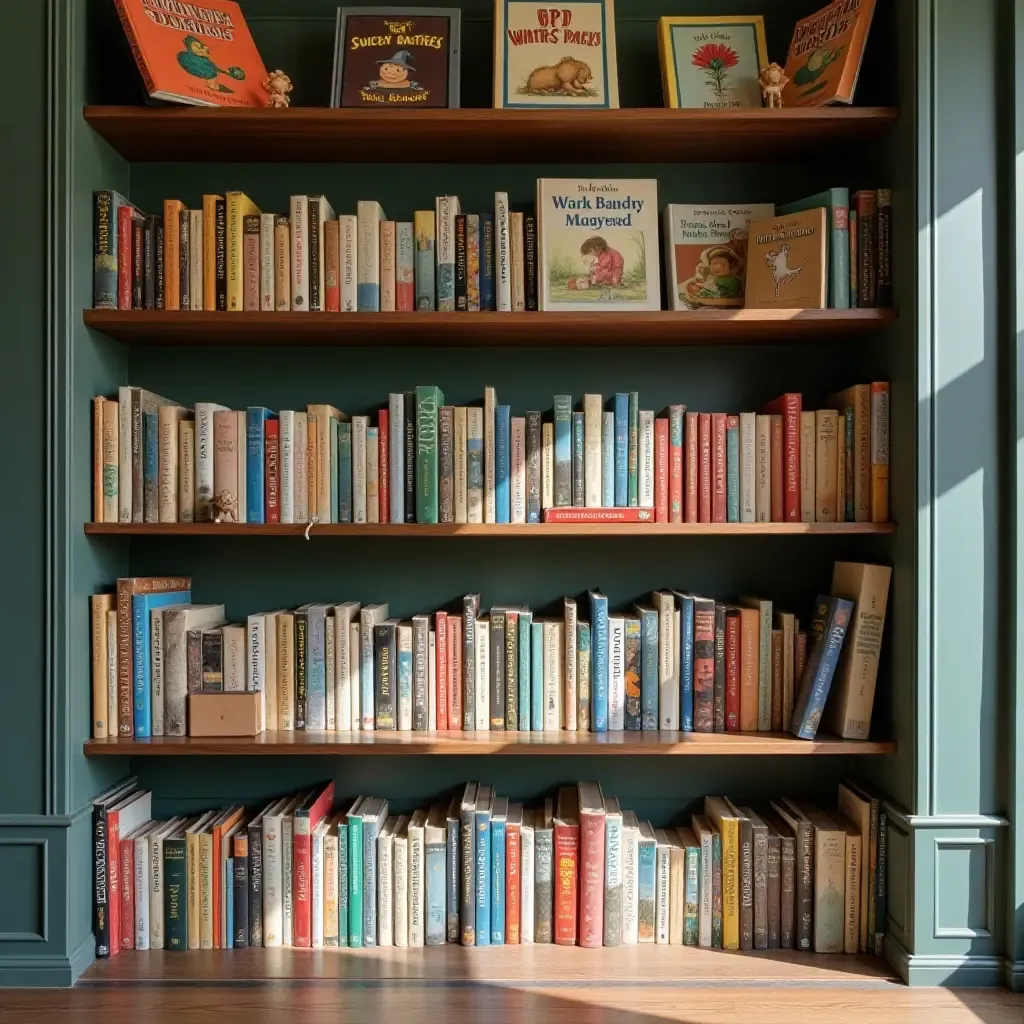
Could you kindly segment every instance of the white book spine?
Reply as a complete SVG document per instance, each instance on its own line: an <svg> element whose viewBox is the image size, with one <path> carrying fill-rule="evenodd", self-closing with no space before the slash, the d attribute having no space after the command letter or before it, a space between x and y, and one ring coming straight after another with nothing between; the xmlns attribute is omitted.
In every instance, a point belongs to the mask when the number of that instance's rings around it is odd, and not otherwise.
<svg viewBox="0 0 1024 1024"><path fill-rule="evenodd" d="M356 732L361 726L361 715L360 711L361 699L360 671L361 667L360 638L360 627L358 622L353 622L350 627L349 672L351 715L351 729Z"/></svg>
<svg viewBox="0 0 1024 1024"><path fill-rule="evenodd" d="M801 499L801 522L815 522L816 448L817 433L815 411L802 411L800 415L800 477Z"/></svg>
<svg viewBox="0 0 1024 1024"><path fill-rule="evenodd" d="M163 877L163 829L153 837L149 845L150 868L149 907L150 933L149 944L150 949L164 949L164 897L162 881Z"/></svg>
<svg viewBox="0 0 1024 1024"><path fill-rule="evenodd" d="M475 473L471 479L469 475L469 457L468 452L471 445L483 455L483 434L484 410L477 407L469 407L467 411L467 519L469 523L484 523L484 491L482 478Z"/></svg>
<svg viewBox="0 0 1024 1024"><path fill-rule="evenodd" d="M424 830L422 825L415 827L410 825L408 834L409 856L409 947L424 947L424 900L425 896L424 873Z"/></svg>
<svg viewBox="0 0 1024 1024"><path fill-rule="evenodd" d="M164 673L163 628L164 618L162 609L154 609L150 614L151 662L151 732L153 736L162 736L164 732Z"/></svg>
<svg viewBox="0 0 1024 1024"><path fill-rule="evenodd" d="M266 617L262 614L253 614L248 617L247 628L248 638L246 668L246 690L253 692L265 691L266 673Z"/></svg>
<svg viewBox="0 0 1024 1024"><path fill-rule="evenodd" d="M656 597L656 606L658 610L659 640L659 729L664 730L676 730L680 729L679 714L679 695L678 678L673 670L676 663L675 652L676 642L673 627L674 616L673 611L674 601L668 594Z"/></svg>
<svg viewBox="0 0 1024 1024"><path fill-rule="evenodd" d="M295 523L294 485L295 475L294 461L295 445L295 412L291 410L282 410L279 414L279 500L281 523Z"/></svg>
<svg viewBox="0 0 1024 1024"><path fill-rule="evenodd" d="M640 507L653 508L655 503L654 498L655 472L655 428L653 411L640 410L639 415L638 489L638 503Z"/></svg>
<svg viewBox="0 0 1024 1024"><path fill-rule="evenodd" d="M260 220L260 310L265 311L273 311L275 307L275 267L274 263L275 247L275 225L276 215L263 213Z"/></svg>
<svg viewBox="0 0 1024 1024"><path fill-rule="evenodd" d="M365 456L366 487L364 500L365 514L365 520L356 519L356 522L364 521L376 525L380 520L379 497L379 431L377 427L368 426L366 431Z"/></svg>
<svg viewBox="0 0 1024 1024"><path fill-rule="evenodd" d="M713 889L713 833L709 830L705 830L700 833L699 913L698 936L698 946L710 949L712 943Z"/></svg>
<svg viewBox="0 0 1024 1024"><path fill-rule="evenodd" d="M534 926L535 904L534 894L535 876L534 829L524 824L520 832L520 880L521 884L520 907L521 924L520 931L520 939L522 943L533 943L535 934Z"/></svg>
<svg viewBox="0 0 1024 1024"><path fill-rule="evenodd" d="M304 195L290 196L291 269L291 311L309 311L309 286L308 269L309 265L308 242L308 197Z"/></svg>
<svg viewBox="0 0 1024 1024"><path fill-rule="evenodd" d="M134 856L135 950L148 950L150 946L151 925L150 920L151 858L150 855L150 841L146 836L134 840Z"/></svg>
<svg viewBox="0 0 1024 1024"><path fill-rule="evenodd" d="M338 607L335 611L334 646L335 660L335 728L340 731L350 731L352 727L352 714L350 673L351 665L351 617L348 610Z"/></svg>
<svg viewBox="0 0 1024 1024"><path fill-rule="evenodd" d="M544 732L557 732L561 729L562 709L562 690L564 669L563 652L564 624L560 622L544 622Z"/></svg>
<svg viewBox="0 0 1024 1024"><path fill-rule="evenodd" d="M324 648L325 656L325 728L329 731L333 731L337 728L336 721L336 621L333 615L329 614L325 618L325 644Z"/></svg>
<svg viewBox="0 0 1024 1024"><path fill-rule="evenodd" d="M435 250L436 267L435 278L437 285L437 299L438 311L447 312L454 311L455 231L455 219L460 211L458 198L453 196L438 196L435 202L436 233Z"/></svg>
<svg viewBox="0 0 1024 1024"><path fill-rule="evenodd" d="M608 727L609 731L622 731L624 727L625 681L625 653L624 649L625 619L620 616L608 616L609 676L609 714Z"/></svg>
<svg viewBox="0 0 1024 1024"><path fill-rule="evenodd" d="M281 941L284 946L293 946L293 859L294 817L290 815L283 815L281 821L281 864L282 922Z"/></svg>
<svg viewBox="0 0 1024 1024"><path fill-rule="evenodd" d="M474 633L476 642L476 648L475 679L480 680L489 680L489 649L490 645L489 620L478 618L475 623ZM489 731L489 693L488 686L475 686L475 731Z"/></svg>
<svg viewBox="0 0 1024 1024"><path fill-rule="evenodd" d="M409 900L408 877L408 835L395 836L392 853L394 886L394 912L393 937L395 947L408 947L408 918Z"/></svg>
<svg viewBox="0 0 1024 1024"><path fill-rule="evenodd" d="M123 385L119 390L118 417L119 446L118 455L118 523L128 523L132 522L132 494L133 490L131 438L132 430L131 424L132 416L132 388ZM210 489L212 495L212 453L211 451L210 474ZM212 436L212 416L209 428ZM197 404L196 413L198 418L199 408Z"/></svg>
<svg viewBox="0 0 1024 1024"><path fill-rule="evenodd" d="M598 508L602 506L602 435L603 421L602 396L595 394L585 394L583 398L584 426L584 464L585 506L589 508Z"/></svg>
<svg viewBox="0 0 1024 1024"><path fill-rule="evenodd" d="M386 312L395 312L396 247L396 230L394 221L383 221L380 225L380 310Z"/></svg>
<svg viewBox="0 0 1024 1024"><path fill-rule="evenodd" d="M321 194L318 204L318 286L319 304L318 308L321 312L326 310L326 235L324 226L326 221L335 219L334 211L326 197Z"/></svg>
<svg viewBox="0 0 1024 1024"><path fill-rule="evenodd" d="M383 214L379 203L375 201L358 201L357 206L358 227L357 232L358 242L357 265L357 307L359 311L380 311L380 224L383 219Z"/></svg>
<svg viewBox="0 0 1024 1024"><path fill-rule="evenodd" d="M554 427L552 423L544 422L542 426L542 467L541 490L541 503L542 509L548 509L554 507Z"/></svg>
<svg viewBox="0 0 1024 1024"><path fill-rule="evenodd" d="M389 431L388 446L388 463L389 517L392 524L404 524L405 472L405 446L404 395L400 393L390 393L389 401L388 427Z"/></svg>
<svg viewBox="0 0 1024 1024"><path fill-rule="evenodd" d="M494 387L485 387L484 394L483 453L484 471L484 523L491 524L496 523L495 472L495 446L496 442L495 423L496 394Z"/></svg>
<svg viewBox="0 0 1024 1024"><path fill-rule="evenodd" d="M565 727L567 731L577 731L577 648L576 644L578 613L575 600L569 599L564 602L564 709Z"/></svg>
<svg viewBox="0 0 1024 1024"><path fill-rule="evenodd" d="M511 477L510 520L511 524L526 524L526 456L525 417L512 417L510 422L511 446Z"/></svg>
<svg viewBox="0 0 1024 1024"><path fill-rule="evenodd" d="M323 890L324 873L323 868L323 835L315 833L310 837L311 875L310 879L311 887L311 948L323 948L324 907Z"/></svg>
<svg viewBox="0 0 1024 1024"><path fill-rule="evenodd" d="M215 412L226 411L226 407L212 403L195 403L195 517L197 521L210 521L212 517L211 505L214 495L214 467L215 457L214 416ZM130 480L130 431L129 433L129 482ZM129 483L128 493L129 505L131 501L131 488Z"/></svg>
<svg viewBox="0 0 1024 1024"><path fill-rule="evenodd" d="M265 727L267 731L278 731L278 713L279 701L277 663L277 614L270 613L265 616L265 628L264 632L265 650L265 684L264 691L265 719Z"/></svg>
<svg viewBox="0 0 1024 1024"><path fill-rule="evenodd" d="M605 849L604 884L606 896L604 902L605 919L604 923L605 945L616 945L621 943L622 922L621 909L621 894L623 878L623 830L621 813L607 813L605 825ZM619 890L618 906L612 915L612 901L608 899L607 894ZM618 924L617 933L612 936L613 920Z"/></svg>
<svg viewBox="0 0 1024 1024"><path fill-rule="evenodd" d="M263 887L263 927L265 947L281 947L283 937L282 841L282 815L264 815L263 824L262 853Z"/></svg>
<svg viewBox="0 0 1024 1024"><path fill-rule="evenodd" d="M194 311L203 311L203 210L189 210L189 257L188 261L189 277L189 310Z"/></svg>
<svg viewBox="0 0 1024 1024"><path fill-rule="evenodd" d="M396 704L397 708L397 719L396 726L399 731L411 731L413 712L411 690L405 687L400 682L396 688L397 696ZM403 654L408 654L411 660L413 653L412 627L407 625L399 625L396 630L396 648L401 665ZM400 668L397 674L401 674Z"/></svg>
<svg viewBox="0 0 1024 1024"><path fill-rule="evenodd" d="M740 522L755 522L756 488L755 449L756 418L753 412L740 413ZM813 499L812 501L812 519L813 517Z"/></svg>
<svg viewBox="0 0 1024 1024"><path fill-rule="evenodd" d="M367 523L367 455L366 446L368 423L368 416L353 416L351 421L352 429L352 465L353 481L352 485L353 523Z"/></svg>
<svg viewBox="0 0 1024 1024"><path fill-rule="evenodd" d="M495 286L496 308L498 312L510 312L512 308L512 296L511 265L512 261L508 194L504 192L495 192L494 224L495 246Z"/></svg>
<svg viewBox="0 0 1024 1024"><path fill-rule="evenodd" d="M308 475L309 471L308 432L308 417L304 409L295 412L293 456L293 501L296 523L307 523L309 519Z"/></svg>
<svg viewBox="0 0 1024 1024"><path fill-rule="evenodd" d="M374 626L388 617L388 605L379 605L372 609L364 608L360 618L360 665L361 695L360 702L362 730L373 731L375 726L374 661Z"/></svg>
<svg viewBox="0 0 1024 1024"><path fill-rule="evenodd" d="M771 418L767 415L756 415L755 458L756 489L755 496L755 518L757 522L771 522Z"/></svg>
<svg viewBox="0 0 1024 1024"><path fill-rule="evenodd" d="M393 945L394 896L393 889L393 847L394 837L391 831L385 830L378 836L377 843L377 944L382 947Z"/></svg>
<svg viewBox="0 0 1024 1024"><path fill-rule="evenodd" d="M637 872L639 837L638 829L634 827L623 828L622 861L622 945L636 945L638 941L638 901Z"/></svg>
<svg viewBox="0 0 1024 1024"><path fill-rule="evenodd" d="M339 215L339 268L340 284L339 307L341 312L356 312L358 303L357 278L358 223L356 215Z"/></svg>
<svg viewBox="0 0 1024 1024"><path fill-rule="evenodd" d="M436 633L430 630L428 638L428 719L427 726L429 731L437 731L437 690L436 667Z"/></svg>
<svg viewBox="0 0 1024 1024"><path fill-rule="evenodd" d="M468 523L467 434L468 409L463 406L454 408L453 423L453 436L454 450L453 454L454 472L454 520L456 524Z"/></svg>
<svg viewBox="0 0 1024 1024"><path fill-rule="evenodd" d="M670 848L659 843L656 849L656 869L655 892L656 896L655 919L655 941L659 944L669 944L670 878Z"/></svg>

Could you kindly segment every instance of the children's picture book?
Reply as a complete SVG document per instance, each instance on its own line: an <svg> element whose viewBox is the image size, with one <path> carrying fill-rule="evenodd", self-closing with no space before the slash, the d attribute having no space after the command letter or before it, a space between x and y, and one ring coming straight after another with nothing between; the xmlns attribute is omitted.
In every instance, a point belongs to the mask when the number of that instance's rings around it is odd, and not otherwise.
<svg viewBox="0 0 1024 1024"><path fill-rule="evenodd" d="M827 217L824 207L751 222L748 229L748 261L745 291L745 306L754 308L826 309L827 261Z"/></svg>
<svg viewBox="0 0 1024 1024"><path fill-rule="evenodd" d="M784 106L811 106L838 103L852 104L876 0L835 0L816 13L796 23L785 66L789 82L784 88L782 97Z"/></svg>
<svg viewBox="0 0 1024 1024"><path fill-rule="evenodd" d="M147 93L154 100L205 106L266 107L269 94L263 87L266 71L238 4L232 0L207 0L194 4L169 4L160 0L113 0Z"/></svg>
<svg viewBox="0 0 1024 1024"><path fill-rule="evenodd" d="M667 289L672 310L694 310L704 308L743 307L748 245L749 222L774 217L776 208L770 203L739 205L695 205L667 204L664 211L665 264Z"/></svg>
<svg viewBox="0 0 1024 1024"><path fill-rule="evenodd" d="M338 9L331 100L331 107L396 108L458 108L460 100L460 46L461 12L455 8L389 8L356 7Z"/></svg>
<svg viewBox="0 0 1024 1024"><path fill-rule="evenodd" d="M494 57L494 108L533 108L615 108L619 107L615 39L614 0L571 0L554 5L524 0L495 0Z"/></svg>
<svg viewBox="0 0 1024 1024"><path fill-rule="evenodd" d="M539 309L544 310L608 310L627 311L660 309L657 183L656 179L538 179L536 204L539 238Z"/></svg>
<svg viewBox="0 0 1024 1024"><path fill-rule="evenodd" d="M759 78L760 69L768 64L763 18L759 16L711 16L707 17L661 17L658 23L658 39L665 105L671 108L695 108L718 109L762 106Z"/></svg>

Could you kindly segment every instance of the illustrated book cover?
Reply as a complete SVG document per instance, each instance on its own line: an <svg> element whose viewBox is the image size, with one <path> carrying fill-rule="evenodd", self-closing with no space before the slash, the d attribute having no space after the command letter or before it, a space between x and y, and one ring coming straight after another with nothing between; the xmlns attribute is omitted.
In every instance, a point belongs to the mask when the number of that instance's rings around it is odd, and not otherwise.
<svg viewBox="0 0 1024 1024"><path fill-rule="evenodd" d="M826 211L823 207L753 222L749 226L747 275L745 289L745 306L753 308L826 309L827 263Z"/></svg>

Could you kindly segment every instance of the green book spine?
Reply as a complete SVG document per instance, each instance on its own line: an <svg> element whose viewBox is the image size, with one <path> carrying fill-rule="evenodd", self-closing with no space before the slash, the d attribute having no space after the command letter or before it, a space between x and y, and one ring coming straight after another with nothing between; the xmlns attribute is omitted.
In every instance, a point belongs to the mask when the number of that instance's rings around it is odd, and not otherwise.
<svg viewBox="0 0 1024 1024"><path fill-rule="evenodd" d="M164 840L164 880L165 947L169 950L188 951L186 841L185 837Z"/></svg>
<svg viewBox="0 0 1024 1024"><path fill-rule="evenodd" d="M639 434L639 397L638 392L630 392L628 402L628 507L634 507L638 506L638 456Z"/></svg>
<svg viewBox="0 0 1024 1024"><path fill-rule="evenodd" d="M418 386L416 392L416 522L427 524L437 524L439 520L438 411L444 400L442 392L435 386Z"/></svg>
<svg viewBox="0 0 1024 1024"><path fill-rule="evenodd" d="M338 945L346 948L349 944L349 829L348 825L341 825L338 829L338 881L337 885L338 901Z"/></svg>
<svg viewBox="0 0 1024 1024"><path fill-rule="evenodd" d="M685 905L684 928L684 944L688 946L698 946L699 902L699 864L700 848L696 846L687 846L685 852Z"/></svg>
<svg viewBox="0 0 1024 1024"><path fill-rule="evenodd" d="M722 870L721 837L720 833L714 832L712 841L712 948L723 948L722 886Z"/></svg>
<svg viewBox="0 0 1024 1024"><path fill-rule="evenodd" d="M363 865L362 861L363 839L363 823L361 817L353 816L348 822L348 946L360 948L363 944Z"/></svg>

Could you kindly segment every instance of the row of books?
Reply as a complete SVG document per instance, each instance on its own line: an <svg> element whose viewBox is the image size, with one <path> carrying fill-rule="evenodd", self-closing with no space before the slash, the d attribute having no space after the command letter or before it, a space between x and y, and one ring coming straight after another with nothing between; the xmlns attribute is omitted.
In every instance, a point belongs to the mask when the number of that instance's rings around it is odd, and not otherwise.
<svg viewBox="0 0 1024 1024"><path fill-rule="evenodd" d="M886 522L889 516L889 384L858 384L828 398L832 408L804 411L802 394L788 393L767 404L762 413L708 413L673 404L660 415L641 409L639 393L585 394L575 406L572 395L555 395L550 416L534 410L517 417L487 386L481 406L449 406L436 385L392 394L376 415L348 415L324 403L276 413L262 406L235 411L213 403L197 403L193 411L142 388L122 387L117 400L98 397L94 403L94 520L98 522L399 523L534 523L592 519L637 522Z"/></svg>
<svg viewBox="0 0 1024 1024"><path fill-rule="evenodd" d="M819 595L804 622L764 597L742 597L733 604L679 590L655 590L648 599L617 612L600 591L565 598L547 615L516 605L481 606L479 594L465 595L460 607L401 619L389 616L389 604L305 604L296 609L251 614L244 622L228 623L223 604L193 605L189 578L156 577L119 579L116 593L92 597L93 736L185 735L198 698L210 693L257 693L261 704L259 730L435 730L764 732L789 730L802 739L813 739L823 714L829 730L845 738L868 738L891 570L882 566L837 561L830 595Z"/></svg>
<svg viewBox="0 0 1024 1024"><path fill-rule="evenodd" d="M785 797L751 806L710 795L682 827L654 828L590 781L566 786L534 808L500 795L489 785L467 782L462 794L407 815L391 814L388 799L365 795L336 807L333 781L269 803L252 815L240 804L191 817L152 821L151 794L129 780L94 801L96 955L111 956L122 950L269 947L479 946L536 943L598 947L651 943L732 950L791 949L819 953L880 952L885 929L886 811L878 795L853 781L839 784L836 809Z"/></svg>

